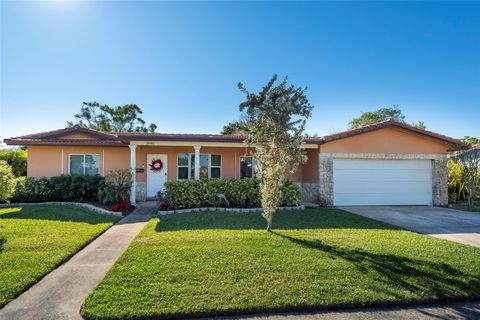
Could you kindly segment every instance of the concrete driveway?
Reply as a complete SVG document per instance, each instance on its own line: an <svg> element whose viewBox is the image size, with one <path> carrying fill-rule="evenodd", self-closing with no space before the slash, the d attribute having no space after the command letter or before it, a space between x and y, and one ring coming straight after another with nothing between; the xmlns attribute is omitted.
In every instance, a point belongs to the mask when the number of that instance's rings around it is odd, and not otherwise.
<svg viewBox="0 0 480 320"><path fill-rule="evenodd" d="M448 240L473 246L480 248L480 213L468 212L445 208L421 206L360 206L356 207L340 207L340 209L372 219L377 220L409 230L434 237Z"/></svg>

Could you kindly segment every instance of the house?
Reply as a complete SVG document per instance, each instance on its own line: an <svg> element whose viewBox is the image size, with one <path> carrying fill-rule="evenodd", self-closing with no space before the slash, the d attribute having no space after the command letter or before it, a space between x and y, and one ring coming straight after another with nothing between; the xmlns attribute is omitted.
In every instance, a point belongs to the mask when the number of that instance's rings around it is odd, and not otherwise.
<svg viewBox="0 0 480 320"><path fill-rule="evenodd" d="M329 206L352 205L446 205L448 201L446 155L450 151L465 148L461 141L395 121L389 120L364 127L321 137L306 137L303 144L309 160L294 173L287 177L300 185L305 201ZM99 132L76 126L69 128L5 139L7 145L26 145L28 149L28 176L34 178L64 174L105 175L111 170L131 168L135 174L131 203L155 196L163 187L165 180L216 178L241 178L254 176L253 167L254 159L247 155L243 137L234 135L182 134L111 132Z"/></svg>

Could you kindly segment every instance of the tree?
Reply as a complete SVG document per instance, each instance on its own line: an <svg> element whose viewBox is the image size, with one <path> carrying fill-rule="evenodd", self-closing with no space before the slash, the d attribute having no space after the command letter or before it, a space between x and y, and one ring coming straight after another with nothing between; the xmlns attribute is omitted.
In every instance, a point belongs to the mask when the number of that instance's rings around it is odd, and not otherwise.
<svg viewBox="0 0 480 320"><path fill-rule="evenodd" d="M245 112L247 119L247 135L246 142L250 148L255 147L256 157L260 162L262 167L260 176L261 182L260 188L263 216L267 222L267 230L271 231L273 216L281 200L280 189L286 179L286 171L294 172L300 164L306 162L307 158L303 149L301 148L306 121L311 116L313 107L309 102L305 94L306 88L297 88L292 85L287 86L287 77L275 87L277 76L275 74L259 93L250 93L241 82L237 85L245 95L247 100L239 105L240 112Z"/></svg>
<svg viewBox="0 0 480 320"><path fill-rule="evenodd" d="M475 137L467 136L466 136L461 139L461 140L468 143L469 144L474 145L480 143L480 139Z"/></svg>
<svg viewBox="0 0 480 320"><path fill-rule="evenodd" d="M455 159L462 164L463 168L463 175L464 181L467 191L467 202L469 210L473 210L476 193L480 178L480 148L473 148L468 150L458 152L455 156Z"/></svg>
<svg viewBox="0 0 480 320"><path fill-rule="evenodd" d="M1 160L0 163L0 203L9 202L13 195L15 191L17 180L13 174L12 169L5 161Z"/></svg>
<svg viewBox="0 0 480 320"><path fill-rule="evenodd" d="M366 112L362 113L360 117L352 119L352 120L349 124L349 129L355 129L371 124L388 120L392 119L399 122L404 122L405 117L400 110L396 104L392 107L387 107L381 108L375 111Z"/></svg>
<svg viewBox="0 0 480 320"><path fill-rule="evenodd" d="M77 123L67 122L67 126L79 125L83 127L99 131L108 132L106 131L127 132L154 132L157 126L153 123L146 127L145 122L139 115L142 114L142 110L135 104L129 104L121 106L111 107L107 105L102 105L95 101L93 102L83 102L80 112L74 115Z"/></svg>
<svg viewBox="0 0 480 320"><path fill-rule="evenodd" d="M247 128L248 124L247 122L247 118L245 114L242 114L242 115L238 120L230 122L226 125L225 125L220 133L224 135L244 135L246 134L248 130Z"/></svg>
<svg viewBox="0 0 480 320"><path fill-rule="evenodd" d="M7 149L0 150L0 161L5 161L12 169L13 174L17 177L23 176L27 176L27 151L23 149L19 148L11 148Z"/></svg>
<svg viewBox="0 0 480 320"><path fill-rule="evenodd" d="M414 127L424 130L426 130L427 127L426 126L424 122L420 121L417 122L412 124Z"/></svg>

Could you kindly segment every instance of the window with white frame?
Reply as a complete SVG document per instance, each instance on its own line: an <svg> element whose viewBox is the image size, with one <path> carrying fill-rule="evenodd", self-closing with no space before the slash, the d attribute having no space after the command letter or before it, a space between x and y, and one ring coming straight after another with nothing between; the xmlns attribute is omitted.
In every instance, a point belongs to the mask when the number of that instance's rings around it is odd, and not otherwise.
<svg viewBox="0 0 480 320"><path fill-rule="evenodd" d="M100 155L96 154L69 154L69 174L73 174L85 176L94 176L99 174Z"/></svg>
<svg viewBox="0 0 480 320"><path fill-rule="evenodd" d="M213 178L221 178L221 155L215 154L200 154L200 179ZM177 179L193 179L195 175L195 154L181 153L183 154L177 154Z"/></svg>
<svg viewBox="0 0 480 320"><path fill-rule="evenodd" d="M241 156L240 159L240 177L241 179L246 178L254 178L255 176L255 169L254 167L256 162L253 156Z"/></svg>
<svg viewBox="0 0 480 320"><path fill-rule="evenodd" d="M188 154L178 154L177 157L177 178L180 179L188 179L189 177L189 159Z"/></svg>

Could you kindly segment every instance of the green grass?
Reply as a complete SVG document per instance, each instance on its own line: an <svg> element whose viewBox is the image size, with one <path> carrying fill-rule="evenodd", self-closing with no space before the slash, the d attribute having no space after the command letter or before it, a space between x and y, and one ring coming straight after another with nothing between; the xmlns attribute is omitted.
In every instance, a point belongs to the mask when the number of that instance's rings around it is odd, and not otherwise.
<svg viewBox="0 0 480 320"><path fill-rule="evenodd" d="M118 217L91 213L81 208L58 206L27 206L0 209L0 237L4 242L0 247L0 308L35 283L45 275L70 257L94 238L117 221Z"/></svg>
<svg viewBox="0 0 480 320"><path fill-rule="evenodd" d="M418 302L437 302L480 298L480 250L475 248L401 230L335 209L278 212L274 218L275 232L269 233L264 230L265 222L258 213L237 213L215 212L192 214L181 214L152 219L85 302L81 314L91 319L178 318L277 311L287 311L357 306L403 304Z"/></svg>

